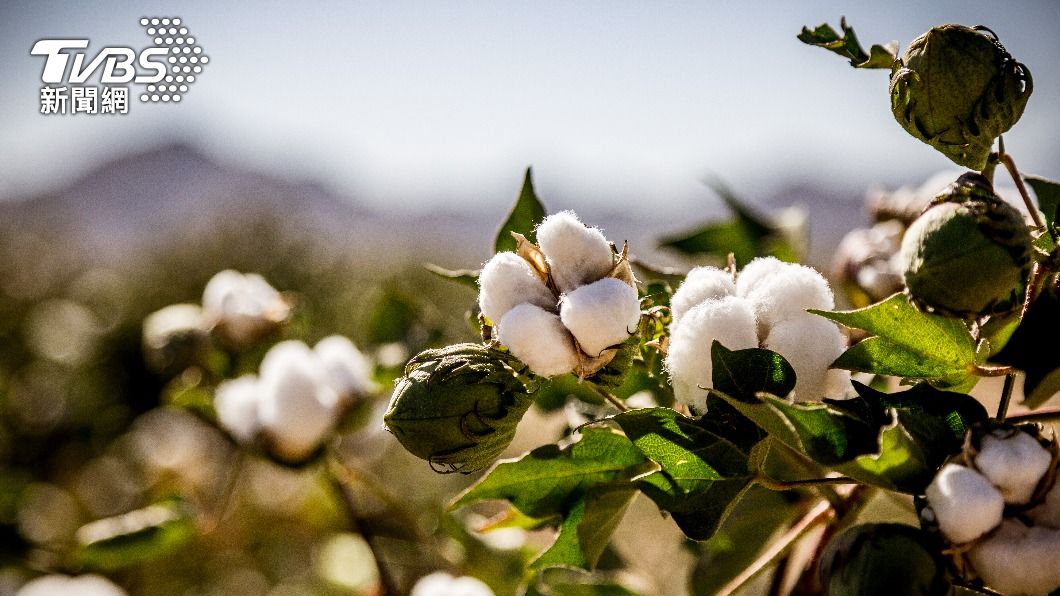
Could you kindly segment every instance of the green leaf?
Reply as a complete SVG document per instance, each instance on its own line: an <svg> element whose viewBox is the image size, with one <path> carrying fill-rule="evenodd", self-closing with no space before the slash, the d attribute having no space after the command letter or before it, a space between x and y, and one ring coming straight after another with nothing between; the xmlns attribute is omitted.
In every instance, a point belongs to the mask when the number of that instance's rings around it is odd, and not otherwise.
<svg viewBox="0 0 1060 596"><path fill-rule="evenodd" d="M797 38L804 43L826 49L849 59L851 66L856 68L877 69L890 69L897 57L898 47L896 41L883 45L876 44L872 45L868 53L864 51L853 29L846 24L844 16L840 22L844 35L840 36L827 23L820 25L812 30L805 26Z"/></svg>
<svg viewBox="0 0 1060 596"><path fill-rule="evenodd" d="M599 484L590 487L584 497L578 500L567 513L554 543L529 565L533 569L562 566L589 570L593 569L610 540L613 533L636 493L636 487L631 484Z"/></svg>
<svg viewBox="0 0 1060 596"><path fill-rule="evenodd" d="M1057 214L1060 209L1060 182L1054 181L1039 177L1031 176L1025 176L1024 179L1028 185L1032 188L1036 197L1039 208L1045 216L1048 222L1056 225L1056 218Z"/></svg>
<svg viewBox="0 0 1060 596"><path fill-rule="evenodd" d="M694 421L669 408L646 408L622 413L613 418L639 450L661 469L640 479L640 489L662 509L671 513L675 521L688 537L697 540L710 538L729 513L732 506L749 485L753 475L749 469L747 454L731 441L705 428Z"/></svg>
<svg viewBox="0 0 1060 596"><path fill-rule="evenodd" d="M454 270L450 270L431 263L427 263L423 265L426 270L440 277L471 288L478 292L478 278L481 270L464 269Z"/></svg>
<svg viewBox="0 0 1060 596"><path fill-rule="evenodd" d="M552 568L541 571L535 581L531 582L524 596L636 596L636 593L618 584L597 575L586 572L582 570L565 568Z"/></svg>
<svg viewBox="0 0 1060 596"><path fill-rule="evenodd" d="M768 393L774 395L785 396L793 390L796 382L796 375L789 363L779 354L769 350L755 348L735 351L727 349L715 339L711 346L712 367L712 382L715 389L738 399L755 402L758 393Z"/></svg>
<svg viewBox="0 0 1060 596"><path fill-rule="evenodd" d="M524 182L518 198L510 213L498 231L494 244L494 252L516 251L516 242L510 233L515 232L523 235L531 241L535 241L534 228L545 216L546 212L544 207L535 193L532 181L532 168L527 168L525 173Z"/></svg>
<svg viewBox="0 0 1060 596"><path fill-rule="evenodd" d="M628 479L643 471L646 460L639 450L624 435L607 428L585 428L579 440L563 448L556 445L546 445L533 450L519 458L499 461L487 473L452 502L449 509L455 509L479 501L491 499L506 499L523 514L537 518L565 514L582 496L589 486L621 479Z"/></svg>
<svg viewBox="0 0 1060 596"><path fill-rule="evenodd" d="M1004 348L994 358L995 362L1017 367L1025 372L1023 405L1032 408L1038 408L1060 391L1060 351L1057 347L1057 329L1060 329L1060 292L1048 283L1029 309Z"/></svg>
<svg viewBox="0 0 1060 596"><path fill-rule="evenodd" d="M367 339L370 344L375 345L404 341L415 326L420 322L420 308L414 300L403 292L394 287L387 287L376 297L369 310L369 317L367 323Z"/></svg>
<svg viewBox="0 0 1060 596"><path fill-rule="evenodd" d="M77 533L78 546L76 556L78 562L88 567L105 570L114 570L156 559L171 553L185 544L195 533L193 513L190 506L181 499L172 499L120 515L91 522L81 527Z"/></svg>
<svg viewBox="0 0 1060 596"><path fill-rule="evenodd" d="M923 312L911 305L904 295L898 293L881 302L858 310L830 312L815 310L811 312L850 327L864 330L879 337L860 342L852 347L837 360L834 366L857 371L934 380L945 385L957 385L967 380L973 373L976 361L975 342L966 326L959 320Z"/></svg>

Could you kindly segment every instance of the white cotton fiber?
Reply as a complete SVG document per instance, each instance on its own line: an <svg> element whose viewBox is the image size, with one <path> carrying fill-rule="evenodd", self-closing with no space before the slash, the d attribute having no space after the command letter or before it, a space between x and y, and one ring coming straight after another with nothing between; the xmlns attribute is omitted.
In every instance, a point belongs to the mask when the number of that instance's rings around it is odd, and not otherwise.
<svg viewBox="0 0 1060 596"><path fill-rule="evenodd" d="M481 312L495 324L499 322L503 315L517 305L523 303L530 303L546 309L555 308L556 298L526 260L511 252L502 252L496 254L484 265L479 277L479 304Z"/></svg>
<svg viewBox="0 0 1060 596"><path fill-rule="evenodd" d="M665 364L671 376L676 398L699 412L705 411L707 392L700 387L712 387L712 365L711 352L712 342L716 340L729 350L737 350L758 347L755 317L751 305L744 299L733 296L729 296L716 300L709 300L690 309L677 325L671 326L671 337Z"/></svg>
<svg viewBox="0 0 1060 596"><path fill-rule="evenodd" d="M257 377L253 375L245 375L236 379L222 382L215 391L214 406L220 425L239 441L245 443L251 442L254 438L259 429L258 406L260 395L260 390Z"/></svg>
<svg viewBox="0 0 1060 596"><path fill-rule="evenodd" d="M344 403L356 397L366 395L372 388L372 366L367 357L346 337L335 335L322 339L314 346L313 351L323 371L326 381Z"/></svg>
<svg viewBox="0 0 1060 596"><path fill-rule="evenodd" d="M1005 504L1001 493L982 475L968 467L950 463L945 465L937 474L925 492L929 504L933 511L941 531L952 543L960 544L972 541L989 532L1001 523Z"/></svg>
<svg viewBox="0 0 1060 596"><path fill-rule="evenodd" d="M1035 525L1048 527L1060 530L1060 479L1057 479L1049 490L1045 495L1042 503L1027 511L1026 515Z"/></svg>
<svg viewBox="0 0 1060 596"><path fill-rule="evenodd" d="M982 437L979 453L975 456L975 465L984 476L1001 491L1006 503L1020 506L1029 502L1039 482L1051 464L1052 458L1048 451L1035 439L1025 432L997 431Z"/></svg>
<svg viewBox="0 0 1060 596"><path fill-rule="evenodd" d="M573 338L561 321L559 316L532 304L520 304L503 316L500 322L498 332L498 341L506 347L535 373L542 376L549 377L573 371L578 364L578 357L573 344Z"/></svg>
<svg viewBox="0 0 1060 596"><path fill-rule="evenodd" d="M469 576L456 577L444 572L435 572L419 579L413 587L411 596L494 596L493 591L482 581Z"/></svg>
<svg viewBox="0 0 1060 596"><path fill-rule="evenodd" d="M623 342L636 332L640 317L640 307L637 291L627 283L613 278L607 278L579 287L563 296L560 302L560 317L563 324L573 335L584 352L590 356L599 356L603 350Z"/></svg>
<svg viewBox="0 0 1060 596"><path fill-rule="evenodd" d="M721 298L735 293L736 289L732 274L716 267L705 266L692 269L672 296L670 303L672 323L676 324L691 308L707 300Z"/></svg>
<svg viewBox="0 0 1060 596"><path fill-rule="evenodd" d="M262 396L259 406L259 417L263 430L267 432L277 453L286 459L297 460L309 455L316 448L331 429L335 419L335 408L338 402L338 396L325 380L322 368L311 350L304 343L297 341L285 341L273 346L265 356L260 368L260 380Z"/></svg>
<svg viewBox="0 0 1060 596"><path fill-rule="evenodd" d="M1013 595L1047 595L1060 587L1060 530L1040 527L1028 527L1016 519L1007 519L995 534L986 538L968 551L967 556L976 572L980 575L987 587L1001 593Z"/></svg>
<svg viewBox="0 0 1060 596"><path fill-rule="evenodd" d="M551 270L552 277L560 292L568 292L581 285L601 279L609 273L613 265L613 255L609 244L599 229L588 227L581 223L572 211L564 211L545 218L537 228L536 235L539 246L544 253Z"/></svg>
<svg viewBox="0 0 1060 596"><path fill-rule="evenodd" d="M242 274L233 270L224 270L213 276L204 289L202 302L204 315L211 324L217 324L228 339L238 344L252 343L289 316L290 306L280 293L258 274Z"/></svg>
<svg viewBox="0 0 1060 596"><path fill-rule="evenodd" d="M769 331L761 346L780 354L790 363L796 374L795 398L800 401L819 400L824 397L843 397L828 395L829 367L844 351L844 339L836 324L824 318L807 313L801 315L776 322Z"/></svg>
<svg viewBox="0 0 1060 596"><path fill-rule="evenodd" d="M738 276L736 283L737 294L751 301L759 324L760 333L764 336L777 321L804 314L807 309L830 310L834 308L834 298L827 282L816 270L802 265L782 262L772 257L754 259Z"/></svg>

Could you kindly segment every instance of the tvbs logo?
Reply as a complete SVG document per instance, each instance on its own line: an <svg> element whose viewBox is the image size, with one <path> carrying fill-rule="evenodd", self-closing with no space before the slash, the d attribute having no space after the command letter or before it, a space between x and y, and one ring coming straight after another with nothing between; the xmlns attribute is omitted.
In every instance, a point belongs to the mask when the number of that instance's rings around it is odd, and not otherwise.
<svg viewBox="0 0 1060 596"><path fill-rule="evenodd" d="M86 66L87 54L80 52L69 54L70 50L86 49L89 44L89 39L43 39L36 42L31 50L30 54L46 57L41 80L47 84L68 82L72 84L83 84L102 66L100 80L101 84L156 83L164 79L168 65L165 59L171 51L164 47L148 47L138 53L127 47L103 47ZM73 57L71 68L70 61Z"/></svg>

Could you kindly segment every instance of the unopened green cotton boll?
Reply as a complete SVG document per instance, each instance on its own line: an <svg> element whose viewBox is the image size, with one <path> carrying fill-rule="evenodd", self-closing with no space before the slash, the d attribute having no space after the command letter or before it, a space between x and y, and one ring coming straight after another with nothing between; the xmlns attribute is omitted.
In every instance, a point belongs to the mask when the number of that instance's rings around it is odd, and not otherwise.
<svg viewBox="0 0 1060 596"><path fill-rule="evenodd" d="M1011 429L999 429L981 438L979 450L974 459L975 466L987 479L1001 491L1006 503L1013 505L1023 505L1030 501L1039 483L1052 464L1052 456L1038 441L1028 433Z"/></svg>
<svg viewBox="0 0 1060 596"><path fill-rule="evenodd" d="M736 290L732 273L710 266L702 266L691 269L671 298L670 307L672 324L677 324L682 317L693 307L707 300L716 299L735 294Z"/></svg>
<svg viewBox="0 0 1060 596"><path fill-rule="evenodd" d="M941 555L941 545L937 545L928 534L914 527L895 523L875 523L855 526L846 530L831 541L823 553L819 570L823 591L829 596L941 596L948 593L950 586L946 578L946 564Z"/></svg>
<svg viewBox="0 0 1060 596"><path fill-rule="evenodd" d="M627 283L613 278L607 278L579 287L563 296L560 301L560 320L578 342L582 351L593 357L599 356L603 351L626 341L637 329L640 318L640 306L637 291Z"/></svg>
<svg viewBox="0 0 1060 596"><path fill-rule="evenodd" d="M385 426L409 452L429 462L436 471L455 471L468 472L482 468L493 462L511 442L518 423L533 401L513 366L519 364L508 354L476 344L458 344L444 348L424 351L411 360L403 377L398 380L384 419Z"/></svg>
<svg viewBox="0 0 1060 596"><path fill-rule="evenodd" d="M734 296L729 296L716 300L708 300L689 310L678 325L672 327L669 347L665 362L673 383L676 399L701 413L706 410L707 390L713 386L711 349L714 339L730 350L738 350L758 347L757 328L752 305L744 299Z"/></svg>
<svg viewBox="0 0 1060 596"><path fill-rule="evenodd" d="M536 236L539 246L546 256L552 278L560 292L567 292L587 283L598 280L608 275L614 264L613 253L607 240L599 229L585 226L571 210L547 216L536 229Z"/></svg>
<svg viewBox="0 0 1060 596"><path fill-rule="evenodd" d="M1010 311L1020 304L1031 265L1032 239L1021 213L995 195L989 182L977 172L963 175L928 208L908 229L903 240L900 254L905 282L912 300L922 307L959 317L969 317Z"/></svg>
<svg viewBox="0 0 1060 596"><path fill-rule="evenodd" d="M973 541L991 531L1001 523L1005 504L1001 492L986 478L975 470L958 464L951 463L945 465L937 474L925 492L929 506L942 533L954 544L961 544Z"/></svg>
<svg viewBox="0 0 1060 596"><path fill-rule="evenodd" d="M900 125L913 136L930 145L958 164L976 170L984 170L995 139L1014 125L1020 118L1032 91L1032 79L1027 68L1013 59L992 35L964 26L951 24L933 28L910 43L904 54L893 66L890 83L892 113Z"/></svg>
<svg viewBox="0 0 1060 596"><path fill-rule="evenodd" d="M520 304L508 312L501 320L498 331L498 341L505 346L537 375L549 377L573 371L580 361L571 334L557 315L531 304Z"/></svg>
<svg viewBox="0 0 1060 596"><path fill-rule="evenodd" d="M1060 588L1060 530L1035 526L1028 527L1017 519L1006 519L998 530L975 545L966 554L975 571L983 580L987 587L1004 594L1045 596Z"/></svg>
<svg viewBox="0 0 1060 596"><path fill-rule="evenodd" d="M499 323L503 315L519 304L528 303L544 308L555 308L556 298L526 260L512 252L502 252L495 255L484 265L479 277L479 304L481 312L495 324Z"/></svg>

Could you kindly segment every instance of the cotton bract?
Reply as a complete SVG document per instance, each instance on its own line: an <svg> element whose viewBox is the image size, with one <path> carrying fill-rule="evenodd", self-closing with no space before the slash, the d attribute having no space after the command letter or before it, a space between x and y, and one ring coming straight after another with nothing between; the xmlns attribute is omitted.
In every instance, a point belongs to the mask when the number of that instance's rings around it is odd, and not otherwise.
<svg viewBox="0 0 1060 596"><path fill-rule="evenodd" d="M832 310L835 301L826 280L815 270L801 265L786 263L770 257L752 260L732 281L731 273L711 267L694 268L674 294L668 353L665 363L671 377L677 399L699 411L705 406L707 391L712 385L711 344L716 340L730 350L760 347L772 350L782 355L796 372L795 398L802 400L814 400L823 397L844 397L850 392L848 372L829 369L829 365L843 352L845 342L837 325L805 311L809 309Z"/></svg>
<svg viewBox="0 0 1060 596"><path fill-rule="evenodd" d="M573 212L562 212L545 218L536 230L539 247L520 236L517 251L498 253L485 263L479 277L479 305L482 313L494 327L494 338L536 374L547 377L573 372L582 377L590 376L613 359L618 347L636 331L640 321L640 305L634 279L625 254L616 255L602 233L581 223Z"/></svg>
<svg viewBox="0 0 1060 596"><path fill-rule="evenodd" d="M926 490L926 497L941 531L952 542L958 544L970 542L989 532L1001 523L1005 504L1001 492L984 476L970 468L951 463L943 467Z"/></svg>

